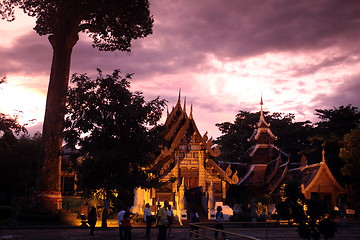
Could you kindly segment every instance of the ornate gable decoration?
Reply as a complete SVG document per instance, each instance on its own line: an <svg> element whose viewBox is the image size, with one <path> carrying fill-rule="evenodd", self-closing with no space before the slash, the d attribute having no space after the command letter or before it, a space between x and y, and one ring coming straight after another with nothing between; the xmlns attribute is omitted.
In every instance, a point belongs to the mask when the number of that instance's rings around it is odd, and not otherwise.
<svg viewBox="0 0 360 240"><path fill-rule="evenodd" d="M192 113L192 104L191 107L189 116L187 115L186 110L186 98L184 101L184 107L181 106L180 99L180 91L177 103L173 108L171 112L166 120L164 125L165 129L164 137L168 142L166 146L164 146L162 151L155 161L154 165L152 167L159 170L160 172L165 173L169 171L169 169L165 170L164 168L174 166L168 161L173 161L175 152L179 147L181 145L187 145L191 143L196 143L200 144L201 148L204 149L207 155L214 157L218 156L220 154L220 150L218 146L214 146L212 139L207 137L207 133L202 136L199 131L193 118Z"/></svg>

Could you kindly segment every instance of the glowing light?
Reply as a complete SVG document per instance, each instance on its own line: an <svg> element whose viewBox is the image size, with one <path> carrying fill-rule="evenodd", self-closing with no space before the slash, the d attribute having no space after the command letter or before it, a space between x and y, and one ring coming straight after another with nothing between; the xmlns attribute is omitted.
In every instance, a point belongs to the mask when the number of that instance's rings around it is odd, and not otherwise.
<svg viewBox="0 0 360 240"><path fill-rule="evenodd" d="M31 120L35 120L31 123L34 124L43 121L45 106L45 94L35 89L28 88L24 86L20 86L12 83L17 81L15 76L14 78L10 78L15 81L9 81L6 83L0 85L0 112L11 115L19 114L19 123L22 124L28 123Z"/></svg>

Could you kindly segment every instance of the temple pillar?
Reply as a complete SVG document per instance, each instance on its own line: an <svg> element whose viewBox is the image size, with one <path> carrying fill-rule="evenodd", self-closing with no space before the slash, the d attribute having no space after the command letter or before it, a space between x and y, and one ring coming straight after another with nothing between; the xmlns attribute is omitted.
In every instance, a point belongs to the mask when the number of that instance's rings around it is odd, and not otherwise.
<svg viewBox="0 0 360 240"><path fill-rule="evenodd" d="M139 214L143 214L144 205L145 199L145 189L143 189L139 187L134 190L134 204L131 208L131 212Z"/></svg>

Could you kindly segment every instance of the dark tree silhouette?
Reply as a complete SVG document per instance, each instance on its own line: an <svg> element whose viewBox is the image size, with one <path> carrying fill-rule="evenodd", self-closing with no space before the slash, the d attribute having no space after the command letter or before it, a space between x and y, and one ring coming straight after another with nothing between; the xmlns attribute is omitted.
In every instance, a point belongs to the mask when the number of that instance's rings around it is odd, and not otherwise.
<svg viewBox="0 0 360 240"><path fill-rule="evenodd" d="M41 134L36 134L32 137L23 134L20 138L16 138L12 145L2 145L1 143L3 139L0 139L0 188L7 198L6 203L9 203L16 198L26 196L35 190L37 168L37 164L39 157L39 153L41 142Z"/></svg>
<svg viewBox="0 0 360 240"><path fill-rule="evenodd" d="M39 191L52 191L60 195L60 151L62 143L62 134L65 109L66 93L68 85L70 64L72 49L79 39L78 33L85 30L93 40L93 46L105 51L130 51L131 40L144 37L152 33L153 19L150 13L148 0L54 0L3 0L0 4L0 17L10 21L14 19L14 8L18 7L30 16L38 18L34 30L40 35L47 35L53 49L53 54L43 129L43 141L40 160Z"/></svg>
<svg viewBox="0 0 360 240"><path fill-rule="evenodd" d="M79 188L88 193L103 189L106 197L116 202L115 196L128 206L133 204L133 190L137 187L154 187L158 181L157 172L152 172L149 167L159 153L161 140L160 135L162 127L157 125L165 105L165 101L158 98L146 102L141 92L131 92L129 80L131 75L122 78L116 69L112 75L103 76L99 69L99 76L95 79L91 79L86 75L73 75L71 82L75 83L77 87L69 88L66 120L64 134L66 142L71 146L79 146L84 160L79 169Z"/></svg>
<svg viewBox="0 0 360 240"><path fill-rule="evenodd" d="M320 159L322 150L324 148L326 152L326 161L332 173L338 181L345 184L348 180L341 174L340 170L344 165L345 163L339 156L342 138L353 129L355 129L360 122L360 113L357 107L353 106L351 105L337 107L333 107L333 109L315 109L315 114L319 117L320 121L316 123L315 133L309 136L309 140L311 141L312 147L307 153L308 159Z"/></svg>

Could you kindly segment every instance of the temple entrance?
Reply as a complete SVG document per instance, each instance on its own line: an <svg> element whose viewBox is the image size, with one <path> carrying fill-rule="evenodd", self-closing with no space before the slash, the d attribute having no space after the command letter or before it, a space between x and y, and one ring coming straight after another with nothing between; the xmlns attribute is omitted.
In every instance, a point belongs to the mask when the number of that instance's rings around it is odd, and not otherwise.
<svg viewBox="0 0 360 240"><path fill-rule="evenodd" d="M200 186L201 187L192 188L185 190L185 197L187 202L187 206L186 206L188 217L190 216L190 212L191 213L193 208L196 208L201 220L207 219L207 214L203 209L201 205L202 187Z"/></svg>
<svg viewBox="0 0 360 240"><path fill-rule="evenodd" d="M192 188L185 190L185 196L188 206L191 205L201 205L201 197L202 187L195 187L197 188Z"/></svg>
<svg viewBox="0 0 360 240"><path fill-rule="evenodd" d="M186 189L190 189L197 188L199 186L198 179L197 177L187 177L184 179L185 187Z"/></svg>

